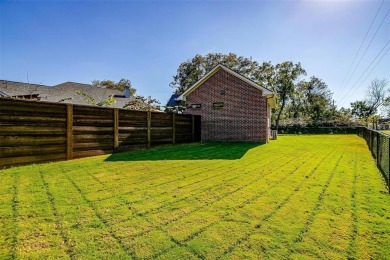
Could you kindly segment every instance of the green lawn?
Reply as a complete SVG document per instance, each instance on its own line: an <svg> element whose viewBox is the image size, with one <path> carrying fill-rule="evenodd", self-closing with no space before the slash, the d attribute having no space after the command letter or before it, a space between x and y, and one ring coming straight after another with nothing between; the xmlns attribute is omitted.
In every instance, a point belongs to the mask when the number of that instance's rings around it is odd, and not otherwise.
<svg viewBox="0 0 390 260"><path fill-rule="evenodd" d="M85 259L96 258L115 259L138 258L168 259L217 258L229 259L256 258L329 258L390 259L390 199L383 181L363 140L355 135L303 135L297 136L282 136L266 145L212 143L169 146L142 151L53 163L12 168L0 172L0 258L68 258Z"/></svg>
<svg viewBox="0 0 390 260"><path fill-rule="evenodd" d="M380 130L380 132L382 132L388 135L390 135L390 130Z"/></svg>

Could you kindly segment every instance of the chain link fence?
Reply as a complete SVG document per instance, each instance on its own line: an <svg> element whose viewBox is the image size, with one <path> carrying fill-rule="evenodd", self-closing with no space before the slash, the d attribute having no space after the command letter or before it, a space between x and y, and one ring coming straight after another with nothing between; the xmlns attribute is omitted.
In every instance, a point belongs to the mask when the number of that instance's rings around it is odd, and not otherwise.
<svg viewBox="0 0 390 260"><path fill-rule="evenodd" d="M381 172L387 184L388 189L390 193L390 171L389 167L390 163L390 136L378 131L372 130L365 127L357 127L357 132L358 136L362 137L366 141L370 151L371 151L372 155L376 161L377 166Z"/></svg>

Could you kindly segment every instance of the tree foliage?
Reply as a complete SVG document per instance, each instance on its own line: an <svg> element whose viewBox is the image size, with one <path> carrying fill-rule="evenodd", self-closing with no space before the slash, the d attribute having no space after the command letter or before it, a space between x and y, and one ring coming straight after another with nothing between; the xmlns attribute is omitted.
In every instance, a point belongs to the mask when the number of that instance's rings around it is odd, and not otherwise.
<svg viewBox="0 0 390 260"><path fill-rule="evenodd" d="M102 88L104 88L116 90L123 92L127 87L130 91L130 96L135 96L136 92L136 89L132 87L131 81L129 79L125 79L123 78L118 82L117 82L110 80L103 80L101 81L97 80L93 80L92 82L92 86Z"/></svg>
<svg viewBox="0 0 390 260"><path fill-rule="evenodd" d="M116 101L114 97L114 94L110 94L108 98L104 97L101 97L99 100L91 95L85 93L80 91L75 92L79 95L84 97L85 102L93 106L104 107L109 107L113 104L117 102Z"/></svg>
<svg viewBox="0 0 390 260"><path fill-rule="evenodd" d="M351 109L342 108L338 109L333 105L332 94L326 83L320 78L313 76L307 79L305 70L299 62L286 61L275 65L267 61L260 63L254 60L232 53L227 54L217 53L210 53L205 55L196 55L192 58L180 64L174 77L170 85L175 89L175 94L181 94L193 85L216 66L221 64L246 77L262 86L272 90L275 94L276 100L276 106L272 114L272 122L277 128L281 123L285 125L291 124L310 125L343 125L353 123L353 119L363 119L366 124L377 119L375 116L379 109L385 109L390 117L390 92L388 89L388 81L384 79L374 79L368 88L365 99L351 103Z"/></svg>
<svg viewBox="0 0 390 260"><path fill-rule="evenodd" d="M276 65L275 69L274 84L272 88L277 95L277 100L280 106L277 113L275 121L276 129L278 129L279 124L281 116L286 105L289 100L292 99L296 88L295 81L302 75L306 75L306 71L302 68L300 63L295 64L291 61L287 61Z"/></svg>
<svg viewBox="0 0 390 260"><path fill-rule="evenodd" d="M160 102L156 99L150 97L146 98L142 96L136 96L135 99L132 100L125 104L124 108L132 110L147 111L160 111L161 109Z"/></svg>
<svg viewBox="0 0 390 260"><path fill-rule="evenodd" d="M232 70L253 80L256 79L256 74L258 74L259 64L255 61L250 58L246 58L242 56L238 56L233 53L226 54L216 53L211 53L204 56L198 54L190 60L184 62L180 64L177 70L177 74L173 78L173 80L170 85L176 89L174 93L180 94L185 91L199 80L216 66L220 64L224 65Z"/></svg>
<svg viewBox="0 0 390 260"><path fill-rule="evenodd" d="M375 79L371 81L371 82L366 91L366 97L364 100L356 101L351 103L352 115L368 126L370 122L374 125L373 126L377 125L379 118L377 114L379 109L384 109L389 111L390 103L390 91L388 88L388 81L385 79Z"/></svg>
<svg viewBox="0 0 390 260"><path fill-rule="evenodd" d="M300 63L294 63L290 61L283 62L275 65L267 61L260 63L251 59L231 53L227 54L215 53L210 53L203 56L198 54L191 59L181 63L170 85L175 88L175 93L181 94L198 81L216 66L221 64L246 77L262 86L272 90L276 93L276 107L272 116L272 120L274 124L279 125L280 120L285 120L289 118L302 118L319 121L324 112L329 106L329 96L331 94L326 85L322 80L312 76L309 82L305 82L301 81L301 89L299 89L298 83L301 76L305 76L306 72L303 68Z"/></svg>
<svg viewBox="0 0 390 260"><path fill-rule="evenodd" d="M130 80L122 78L119 82L117 82L110 80L92 80L92 86L107 89L106 93L98 98L94 96L78 91L77 93L85 98L85 102L89 103L90 105L97 106L101 106L108 107L117 102L116 101L113 93L107 94L109 91L115 90L123 92L128 88L130 92L130 100L125 104L123 108L133 110L150 111L148 110L159 111L160 109L160 102L152 97L146 98L141 95L136 95L136 89L132 85Z"/></svg>

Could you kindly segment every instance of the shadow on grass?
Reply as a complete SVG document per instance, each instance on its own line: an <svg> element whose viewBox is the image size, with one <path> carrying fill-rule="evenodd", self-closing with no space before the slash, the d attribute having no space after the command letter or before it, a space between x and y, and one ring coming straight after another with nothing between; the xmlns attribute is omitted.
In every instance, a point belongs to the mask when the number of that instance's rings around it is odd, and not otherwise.
<svg viewBox="0 0 390 260"><path fill-rule="evenodd" d="M156 147L148 149L139 150L113 154L106 159L106 161L146 161L169 160L216 160L220 159L227 160L233 160L242 158L249 149L263 145L259 143L238 143L209 142L205 143L197 143L174 145Z"/></svg>

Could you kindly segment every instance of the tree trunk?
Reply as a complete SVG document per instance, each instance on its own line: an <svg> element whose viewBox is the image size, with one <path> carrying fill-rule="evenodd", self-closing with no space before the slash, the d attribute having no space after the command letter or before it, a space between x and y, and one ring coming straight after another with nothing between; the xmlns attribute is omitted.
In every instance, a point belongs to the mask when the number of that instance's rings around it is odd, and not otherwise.
<svg viewBox="0 0 390 260"><path fill-rule="evenodd" d="M285 105L285 100L283 100L282 103L280 110L276 119L276 130L278 130L280 117Z"/></svg>

